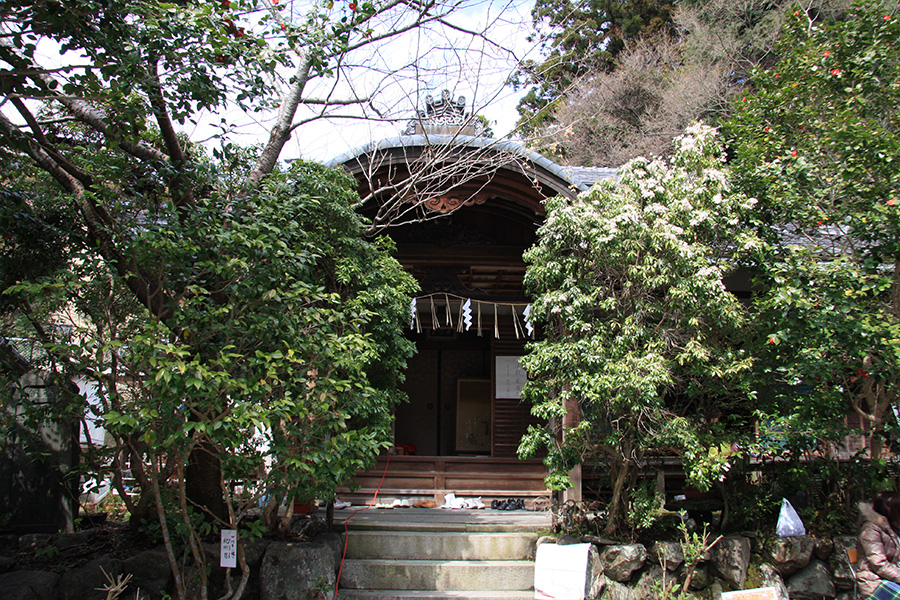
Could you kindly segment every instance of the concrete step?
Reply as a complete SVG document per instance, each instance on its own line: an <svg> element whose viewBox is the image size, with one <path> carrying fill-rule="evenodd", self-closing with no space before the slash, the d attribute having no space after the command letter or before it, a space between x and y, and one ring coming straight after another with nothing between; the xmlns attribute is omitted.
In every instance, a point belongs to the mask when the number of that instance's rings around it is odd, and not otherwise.
<svg viewBox="0 0 900 600"><path fill-rule="evenodd" d="M347 558L357 559L432 560L522 560L533 559L537 535L533 533L518 533L508 532L474 533L454 531L437 532L409 531L351 531L347 538Z"/></svg>
<svg viewBox="0 0 900 600"><path fill-rule="evenodd" d="M372 590L500 591L524 591L532 589L534 577L534 563L527 560L493 561L473 560L464 561L437 560L349 559L344 562L339 589Z"/></svg>
<svg viewBox="0 0 900 600"><path fill-rule="evenodd" d="M535 594L530 591L525 592L521 591L443 591L381 590L340 590L338 594L338 600L457 600L461 599L470 600L533 600Z"/></svg>

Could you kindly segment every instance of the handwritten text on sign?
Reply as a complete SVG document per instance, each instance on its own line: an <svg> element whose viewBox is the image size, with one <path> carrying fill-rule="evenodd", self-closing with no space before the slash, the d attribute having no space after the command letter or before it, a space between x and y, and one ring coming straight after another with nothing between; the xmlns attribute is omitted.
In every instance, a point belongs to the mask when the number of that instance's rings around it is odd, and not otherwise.
<svg viewBox="0 0 900 600"><path fill-rule="evenodd" d="M237 534L236 530L221 530L220 555L220 567L225 568L235 568L237 565Z"/></svg>

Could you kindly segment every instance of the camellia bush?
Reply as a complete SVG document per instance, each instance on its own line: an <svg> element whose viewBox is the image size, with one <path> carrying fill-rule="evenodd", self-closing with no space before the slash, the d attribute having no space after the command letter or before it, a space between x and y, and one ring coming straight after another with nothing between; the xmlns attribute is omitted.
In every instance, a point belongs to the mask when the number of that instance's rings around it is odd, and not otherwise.
<svg viewBox="0 0 900 600"><path fill-rule="evenodd" d="M520 457L532 456L546 448L550 474L546 483L556 491L569 487L569 471L578 464L601 464L610 475L612 489L606 533L611 535L627 528L626 516L640 461L652 452L673 451L682 456L689 481L704 490L726 474L733 442L746 430L749 401L753 398L748 379L752 359L737 345L746 322L746 309L725 287L722 279L736 268L739 257L758 242L753 234L738 227L744 212L753 207L753 201L731 192L724 172L722 147L715 129L696 124L675 142L677 150L670 161L635 159L621 169L617 180L603 181L573 201L558 196L547 204L547 219L539 230L539 242L527 252L526 286L534 296L533 317L544 333L542 340L531 343L523 364L530 376L523 396L533 404L532 413L550 423L547 427L531 427L520 446Z"/></svg>
<svg viewBox="0 0 900 600"><path fill-rule="evenodd" d="M791 450L820 453L822 442L836 442L849 432L844 425L847 414L858 414L869 434L868 457L878 460L885 444L897 440L896 408L900 392L900 134L900 59L900 17L879 4L859 4L841 21L824 27L800 8L789 13L776 67L753 74L755 92L741 99L727 130L736 154L733 167L737 186L760 201L754 224L765 243L757 256L759 279L757 303L759 331L755 338L762 372L768 375L766 401L760 405L763 421L772 424Z"/></svg>
<svg viewBox="0 0 900 600"><path fill-rule="evenodd" d="M237 530L238 580L229 577L222 597L240 598L251 575L243 554L246 541L281 528L278 507L334 497L335 488L369 465L389 441L393 408L403 397L397 386L414 347L402 334L416 283L391 256L392 244L386 237L370 243L362 236L366 223L352 208L358 200L353 179L344 172L298 161L288 171L273 174L254 192L237 196L212 191L179 218L176 206L167 203L144 215L128 244L142 264L157 264L165 293L180 294L165 321L152 318L131 303L127 312L115 307L125 287L103 277L97 264L81 262L9 288L8 292L58 298L48 308L67 307L81 313L70 341L48 344L58 367L93 379L99 406L88 407L83 396L72 397L70 410L98 418L114 441L108 448L92 448L94 469L110 470L120 485L122 467L129 467L141 491L119 490L133 516L141 515L144 527L156 522L167 547L179 598L193 588L202 599L209 595L209 557L201 544L224 528ZM190 485L209 485L222 499L221 505L201 505L191 501ZM189 477L197 461L215 461L215 481ZM183 547L192 560L185 562L178 549ZM105 324L103 314L116 317Z"/></svg>

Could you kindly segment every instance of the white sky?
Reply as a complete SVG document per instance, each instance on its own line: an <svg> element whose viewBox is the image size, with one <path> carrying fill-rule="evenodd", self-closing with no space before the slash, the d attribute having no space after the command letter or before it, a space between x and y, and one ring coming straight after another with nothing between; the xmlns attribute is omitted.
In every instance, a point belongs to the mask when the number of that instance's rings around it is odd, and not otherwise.
<svg viewBox="0 0 900 600"><path fill-rule="evenodd" d="M375 86L379 89L374 105L393 122L348 119L320 120L306 124L297 129L281 155L282 161L300 158L327 161L371 141L398 136L418 108L424 108L425 96L429 94L439 97L443 89L449 89L454 99L464 95L470 111L488 118L496 137L502 137L512 130L518 118L515 107L524 91L517 92L505 84L520 60L537 57L536 46L526 39L532 31L530 13L534 0L464 0L464 7L450 19L454 25L471 31L484 31L491 43L441 26L415 30L350 58L357 67L336 84L337 96L349 86L365 92ZM206 141L207 145L219 145L221 141L210 138L221 131L217 126L223 119L234 127L227 140L243 145L265 142L273 115L264 113L249 114L234 108L223 112L200 114L197 125L189 123L182 129L192 141ZM71 52L61 56L56 43L45 40L38 45L38 60L50 67L87 62ZM282 9L292 8L302 15L313 0L280 0ZM335 83L335 79L323 79L306 96L324 96ZM0 109L16 122L21 122L19 115L5 106ZM336 8L345 7L351 0L335 0Z"/></svg>
<svg viewBox="0 0 900 600"><path fill-rule="evenodd" d="M503 49L446 28L419 30L394 39L359 62L366 64L354 70L348 84L364 90L384 78L384 73L393 71L382 86L376 105L382 113L400 121L386 122L337 119L312 122L297 129L281 155L282 160L300 158L327 161L371 141L397 136L419 108L424 108L425 94L440 96L442 89L449 89L454 99L464 96L470 109L488 119L497 137L502 137L514 128L518 115L515 107L524 91L515 91L505 84L520 60L538 57L534 45L526 40L531 30L530 12L533 0L472 0L452 18L453 23L469 30L486 30L487 37ZM268 121L264 116L232 112L227 118L244 123L230 140L243 144L265 141ZM201 139L210 135L202 125L186 131L192 139ZM327 79L318 83L322 96L335 81ZM219 115L214 115L211 121L219 121Z"/></svg>

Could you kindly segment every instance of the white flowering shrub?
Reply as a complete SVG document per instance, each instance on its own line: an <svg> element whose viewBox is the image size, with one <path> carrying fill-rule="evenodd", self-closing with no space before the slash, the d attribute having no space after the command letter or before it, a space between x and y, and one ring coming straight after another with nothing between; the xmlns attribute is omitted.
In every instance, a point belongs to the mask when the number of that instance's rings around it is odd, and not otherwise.
<svg viewBox="0 0 900 600"><path fill-rule="evenodd" d="M559 490L569 487L568 472L579 463L603 461L611 476L612 498L607 534L626 526L628 492L641 459L648 451L675 450L685 462L685 471L693 485L707 487L726 473L732 437L745 431L751 360L737 344L746 316L743 305L723 285L723 277L735 269L742 254L757 244L752 232L741 230L742 214L753 207L753 200L731 193L723 166L723 150L715 129L697 124L676 141L676 152L669 161L638 158L621 168L617 181L605 180L574 200L558 197L549 201L538 243L527 252L526 287L534 295L533 316L544 336L530 345L524 363L530 379L523 394L533 404L533 413L551 423L545 428L533 427L522 441L520 456L532 456L546 450L551 473L547 483Z"/></svg>

